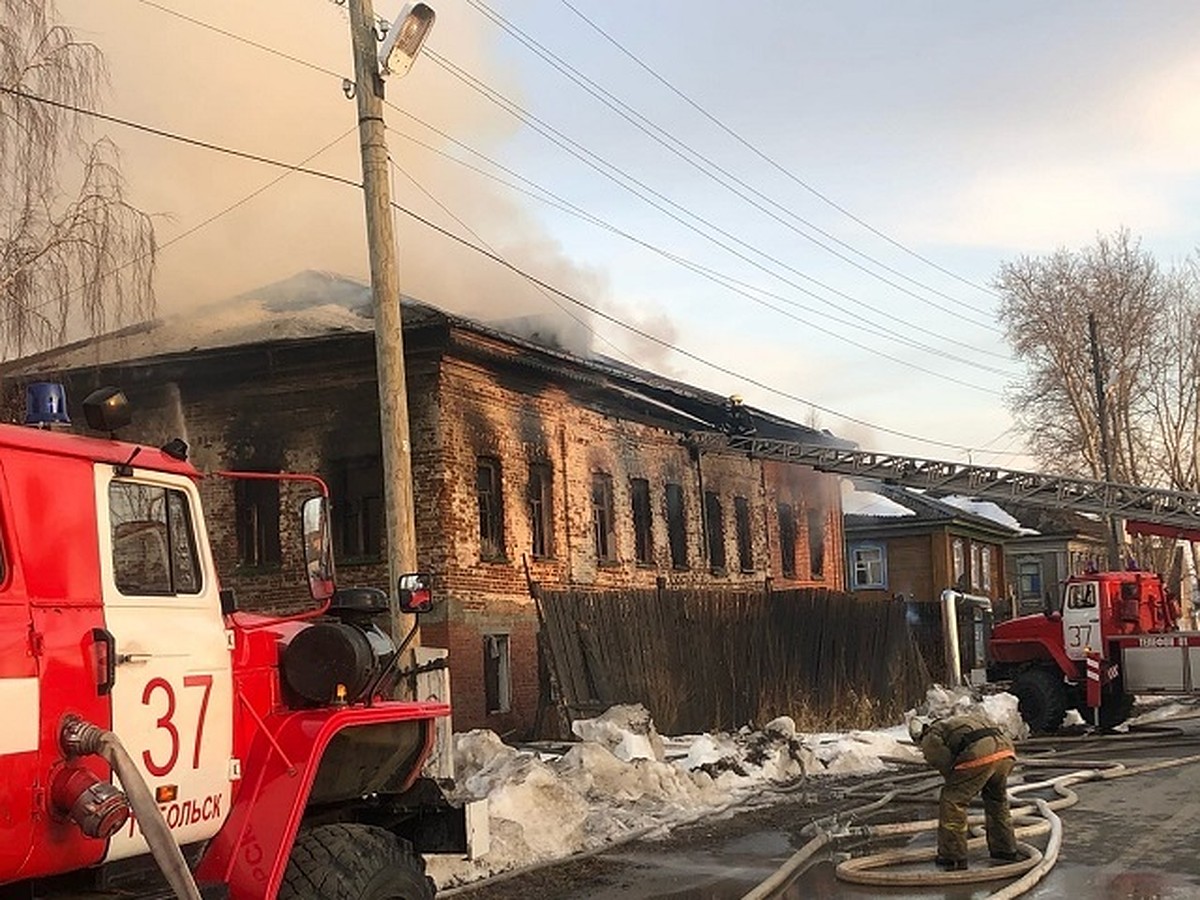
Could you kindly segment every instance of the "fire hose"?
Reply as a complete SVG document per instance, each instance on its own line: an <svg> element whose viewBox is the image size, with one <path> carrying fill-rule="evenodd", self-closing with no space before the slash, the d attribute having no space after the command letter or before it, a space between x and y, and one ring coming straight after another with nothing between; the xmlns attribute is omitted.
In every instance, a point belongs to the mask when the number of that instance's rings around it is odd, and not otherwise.
<svg viewBox="0 0 1200 900"><path fill-rule="evenodd" d="M139 826L153 856L169 885L179 900L201 900L201 895L184 858L140 772L116 735L82 719L71 717L64 723L61 738L64 747L72 756L97 755L107 761L117 776L128 798Z"/></svg>

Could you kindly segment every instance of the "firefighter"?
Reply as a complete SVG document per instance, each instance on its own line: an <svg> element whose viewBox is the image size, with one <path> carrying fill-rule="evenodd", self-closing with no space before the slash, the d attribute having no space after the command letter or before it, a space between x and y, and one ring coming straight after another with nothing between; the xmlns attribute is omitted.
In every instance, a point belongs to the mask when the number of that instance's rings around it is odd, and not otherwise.
<svg viewBox="0 0 1200 900"><path fill-rule="evenodd" d="M938 850L935 864L942 869L951 871L967 869L967 808L973 798L982 793L988 847L991 858L1010 862L1023 858L1017 849L1007 795L1007 778L1015 763L1015 750L1010 739L983 717L973 714L958 714L934 720L917 715L909 720L910 734L928 763L945 778L939 800Z"/></svg>

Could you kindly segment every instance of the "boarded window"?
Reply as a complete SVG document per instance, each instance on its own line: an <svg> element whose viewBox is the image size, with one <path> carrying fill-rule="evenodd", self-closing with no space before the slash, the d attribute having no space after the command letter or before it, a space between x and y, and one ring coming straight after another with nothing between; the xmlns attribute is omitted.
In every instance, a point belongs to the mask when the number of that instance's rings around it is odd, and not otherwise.
<svg viewBox="0 0 1200 900"><path fill-rule="evenodd" d="M113 480L109 486L109 510L114 576L118 590L126 596L195 594L201 591L201 575L188 499L184 492L159 486Z"/></svg>
<svg viewBox="0 0 1200 900"><path fill-rule="evenodd" d="M332 497L332 526L335 551L341 561L377 560L382 558L386 544L386 529L384 516L382 460L378 455L337 460L331 463L330 482Z"/></svg>
<svg viewBox="0 0 1200 900"><path fill-rule="evenodd" d="M707 545L710 568L715 572L724 572L726 567L725 532L724 525L723 510L719 495L714 492L706 491L704 496L707 531Z"/></svg>
<svg viewBox="0 0 1200 900"><path fill-rule="evenodd" d="M781 561L781 571L784 577L792 578L796 577L796 551L797 533L795 512L790 504L780 503L777 507Z"/></svg>
<svg viewBox="0 0 1200 900"><path fill-rule="evenodd" d="M508 712L511 707L511 690L509 644L509 634L486 634L483 638L483 660L485 703L486 713L491 714Z"/></svg>
<svg viewBox="0 0 1200 900"><path fill-rule="evenodd" d="M684 569L688 568L687 547L687 534L683 490L680 484L667 483L665 487L666 514L672 567L676 569Z"/></svg>
<svg viewBox="0 0 1200 900"><path fill-rule="evenodd" d="M652 521L649 483L647 479L635 478L630 481L632 515L634 530L635 558L639 564L650 564L653 560Z"/></svg>
<svg viewBox="0 0 1200 900"><path fill-rule="evenodd" d="M234 481L234 497L238 561L242 566L255 567L278 565L281 561L279 522L280 498L278 481L270 480L249 479Z"/></svg>
<svg viewBox="0 0 1200 900"><path fill-rule="evenodd" d="M883 547L878 545L856 545L851 548L852 578L854 588L886 588L886 562Z"/></svg>
<svg viewBox="0 0 1200 900"><path fill-rule="evenodd" d="M734 504L736 537L739 567L741 572L752 572L754 568L752 545L752 537L749 501L744 497L734 497Z"/></svg>
<svg viewBox="0 0 1200 900"><path fill-rule="evenodd" d="M596 556L599 561L610 562L616 560L613 508L613 486L611 474L594 472L592 480L592 500L594 543Z"/></svg>
<svg viewBox="0 0 1200 900"><path fill-rule="evenodd" d="M806 513L807 523L810 575L814 579L822 579L824 574L824 562L826 531L826 519L824 511L820 509L808 509Z"/></svg>
<svg viewBox="0 0 1200 900"><path fill-rule="evenodd" d="M477 460L477 479L476 483L479 521L480 553L482 559L502 559L504 554L503 512L500 463L497 459L480 456Z"/></svg>
<svg viewBox="0 0 1200 900"><path fill-rule="evenodd" d="M552 521L552 469L548 463L533 463L529 465L528 497L531 531L531 554L536 558L545 558L553 555L552 536L553 530Z"/></svg>

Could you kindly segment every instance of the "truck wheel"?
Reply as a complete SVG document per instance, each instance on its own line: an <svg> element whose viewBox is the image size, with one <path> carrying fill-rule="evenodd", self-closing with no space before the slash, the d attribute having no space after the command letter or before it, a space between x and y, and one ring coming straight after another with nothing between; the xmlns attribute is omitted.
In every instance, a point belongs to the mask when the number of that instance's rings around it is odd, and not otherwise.
<svg viewBox="0 0 1200 900"><path fill-rule="evenodd" d="M1062 677L1058 672L1043 668L1030 668L1018 673L1012 681L1011 691L1018 699L1018 710L1033 734L1055 731L1060 727L1067 708L1067 692Z"/></svg>
<svg viewBox="0 0 1200 900"><path fill-rule="evenodd" d="M278 896L279 900L432 900L435 893L434 882L424 874L425 861L412 851L411 845L384 829L360 824L347 823L318 826L302 830L296 839Z"/></svg>

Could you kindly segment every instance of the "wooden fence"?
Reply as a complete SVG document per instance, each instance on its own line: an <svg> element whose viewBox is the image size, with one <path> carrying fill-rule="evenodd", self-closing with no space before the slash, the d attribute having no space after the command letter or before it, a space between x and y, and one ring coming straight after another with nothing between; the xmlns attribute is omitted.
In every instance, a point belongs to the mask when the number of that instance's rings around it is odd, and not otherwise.
<svg viewBox="0 0 1200 900"><path fill-rule="evenodd" d="M667 734L760 725L779 715L791 715L804 730L869 727L898 721L904 711L921 698L929 682L928 670L909 633L903 604L859 600L852 595L823 590L805 590L764 593L648 590L611 592L537 591L544 643L559 700L572 718L593 715L615 703L641 703L650 711L659 729Z"/></svg>

